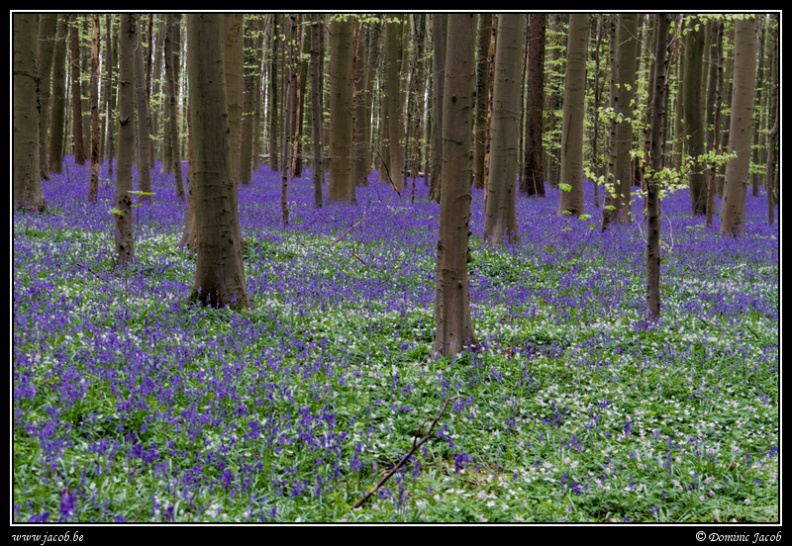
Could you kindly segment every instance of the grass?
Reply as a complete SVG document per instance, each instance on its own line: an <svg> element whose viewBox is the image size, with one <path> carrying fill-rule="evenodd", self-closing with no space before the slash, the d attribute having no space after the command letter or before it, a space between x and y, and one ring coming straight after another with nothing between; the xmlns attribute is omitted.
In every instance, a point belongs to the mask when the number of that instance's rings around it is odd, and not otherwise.
<svg viewBox="0 0 792 546"><path fill-rule="evenodd" d="M13 224L13 521L110 522L770 522L779 521L779 227L764 225L765 198L749 198L745 238L722 238L691 216L684 191L664 200L663 317L654 325L643 320L645 246L637 223L600 233L589 192L590 221L556 217L557 192L551 189L546 199L518 200L520 244L491 248L479 240L483 226L482 193L473 191L471 305L478 343L454 359L432 357L434 278L438 210L419 179L419 199L412 204L376 182L357 190L358 206L330 205L314 210L310 178L290 182L292 228L279 226L279 174L263 168L239 191L250 311L241 313L187 306L196 259L177 245L185 216L168 176L156 175L154 201L137 209L135 264L128 272L113 271L112 187L102 186L98 203L86 204L87 169L70 164L70 181L55 174L43 189L51 212L43 215L16 213ZM425 445L360 510L351 508L410 448L449 397L453 398Z"/></svg>

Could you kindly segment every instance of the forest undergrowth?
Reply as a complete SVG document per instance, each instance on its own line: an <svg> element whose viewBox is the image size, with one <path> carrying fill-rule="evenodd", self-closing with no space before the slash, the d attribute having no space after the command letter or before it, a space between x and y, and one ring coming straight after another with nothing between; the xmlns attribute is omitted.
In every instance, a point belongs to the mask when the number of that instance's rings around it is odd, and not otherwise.
<svg viewBox="0 0 792 546"><path fill-rule="evenodd" d="M766 224L766 197L748 197L744 238L722 237L692 213L686 190L665 197L662 203L662 316L655 324L645 321L645 232L641 198L633 201L634 222L601 232L591 184L586 184L587 218L557 217L558 189L543 199L517 199L520 242L506 247L483 244L483 192L472 190L470 300L477 343L454 359L433 356L435 268L439 206L429 200L423 178L416 181L415 202L370 177L369 186L357 188L357 205L329 204L315 210L310 175L289 182L291 226L280 226L280 174L264 166L238 191L250 312L201 308L186 304L195 274L195 255L179 246L186 206L176 198L172 176L153 174L154 200L135 209L135 262L129 270L114 270L113 189L104 170L98 202L87 203L89 169L67 161L63 172L44 182L46 213L13 213L12 520L25 522L770 522L779 520L779 227ZM359 509L352 508L429 431L429 438Z"/></svg>

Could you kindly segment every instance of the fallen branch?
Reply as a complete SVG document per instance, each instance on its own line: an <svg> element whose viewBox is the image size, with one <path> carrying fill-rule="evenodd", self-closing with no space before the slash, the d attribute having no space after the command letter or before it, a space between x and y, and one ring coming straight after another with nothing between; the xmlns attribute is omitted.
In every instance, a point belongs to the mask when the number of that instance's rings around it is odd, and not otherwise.
<svg viewBox="0 0 792 546"><path fill-rule="evenodd" d="M102 281L107 282L107 279L104 278L94 271L89 267L85 265L80 262L76 262L78 266L82 267L91 273L97 278Z"/></svg>
<svg viewBox="0 0 792 546"><path fill-rule="evenodd" d="M379 148L377 148L377 152L384 167L389 181L393 189L399 197L401 196L400 192L397 188L391 177L387 163L380 152Z"/></svg>
<svg viewBox="0 0 792 546"><path fill-rule="evenodd" d="M354 224L349 228L329 245L329 248L331 248L342 239L347 235L363 221L363 217L359 221Z"/></svg>
<svg viewBox="0 0 792 546"><path fill-rule="evenodd" d="M417 439L421 432L426 421L425 419L419 427L417 432L413 440L413 445L409 452L369 491L358 501L351 507L354 509L361 507L373 494L377 492L384 483L389 479L403 466L416 450L424 444L429 438L435 426L444 412L450 401L457 397L447 397L442 407L431 424L425 435L419 440Z"/></svg>

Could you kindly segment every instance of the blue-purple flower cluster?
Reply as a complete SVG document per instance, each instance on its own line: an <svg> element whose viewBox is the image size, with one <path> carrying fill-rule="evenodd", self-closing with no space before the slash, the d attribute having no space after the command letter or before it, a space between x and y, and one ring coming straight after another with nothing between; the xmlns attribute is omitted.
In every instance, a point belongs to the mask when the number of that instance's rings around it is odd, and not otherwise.
<svg viewBox="0 0 792 546"><path fill-rule="evenodd" d="M15 213L13 228L13 361L14 519L18 521L291 521L310 513L315 520L436 518L452 520L462 512L444 512L445 501L468 498L491 519L540 521L675 518L675 507L690 497L703 505L744 494L727 479L734 460L765 501L777 487L778 411L779 230L763 221L766 200L749 198L745 238L721 238L691 214L683 191L663 201L663 317L656 323L643 321L645 256L640 199L634 205L635 223L599 232L590 186L586 188L591 220L556 216L557 189L543 199L518 199L519 243L499 248L482 244L483 193L472 190L470 300L478 343L454 360L432 358L438 205L428 199L424 179L418 179L415 203L370 176L369 186L357 188L357 205L330 204L314 209L311 177L290 181L291 226L280 226L280 174L263 167L239 190L240 220L245 240L246 283L253 310L242 313L187 306L196 259L178 244L186 213L167 174L153 175L154 200L134 209L136 260L128 271L113 270L113 190L103 170L98 202L86 203L88 170L67 161L64 172L43 183L49 211L44 214ZM429 440L378 494L374 506L357 513L349 509L423 434L447 395L456 397ZM537 487L554 501L557 511L535 504Z"/></svg>

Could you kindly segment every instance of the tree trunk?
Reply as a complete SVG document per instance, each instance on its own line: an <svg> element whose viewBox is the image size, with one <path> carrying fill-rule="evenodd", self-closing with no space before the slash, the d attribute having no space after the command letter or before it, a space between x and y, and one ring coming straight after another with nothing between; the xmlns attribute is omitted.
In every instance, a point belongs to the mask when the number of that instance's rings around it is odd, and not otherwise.
<svg viewBox="0 0 792 546"><path fill-rule="evenodd" d="M568 38L563 110L561 161L561 183L567 184L567 190L561 192L559 214L569 214L578 216L584 212L583 185L583 129L585 113L585 87L588 14L572 13L570 17Z"/></svg>
<svg viewBox="0 0 792 546"><path fill-rule="evenodd" d="M173 50L174 41L173 36L178 30L177 20L175 14L170 13L166 14L166 22L164 32L165 81L166 93L166 114L167 120L165 137L169 143L167 147L170 152L170 160L171 168L174 175L177 195L180 200L185 201L185 192L181 164L181 157L178 130L177 90Z"/></svg>
<svg viewBox="0 0 792 546"><path fill-rule="evenodd" d="M387 94L388 142L389 154L387 169L391 183L396 191L402 192L402 176L404 165L403 150L401 146L401 139L403 131L403 110L401 96L401 85L400 78L402 59L402 38L403 15L392 14L385 25L385 82ZM331 171L333 167L333 162L331 158Z"/></svg>
<svg viewBox="0 0 792 546"><path fill-rule="evenodd" d="M768 223L772 225L774 221L774 211L777 200L775 197L777 193L777 161L778 153L777 149L780 126L779 125L779 97L778 93L779 77L779 50L776 36L771 32L770 38L772 55L771 64L770 86L768 92L768 117L774 121L767 137L767 150L765 182L765 190L767 195L768 213Z"/></svg>
<svg viewBox="0 0 792 546"><path fill-rule="evenodd" d="M448 29L444 88L442 141L443 145L443 188L441 193L435 304L436 332L434 347L436 352L451 357L457 354L467 345L476 342L469 305L469 279L467 265L469 258L470 181L472 177L473 118L475 71L474 43L470 38L475 31L476 21L474 14L453 13L448 15Z"/></svg>
<svg viewBox="0 0 792 546"><path fill-rule="evenodd" d="M72 126L73 144L75 163L82 166L85 162L85 155L83 145L82 106L81 98L80 69L79 26L79 15L70 15L70 68L71 90Z"/></svg>
<svg viewBox="0 0 792 546"><path fill-rule="evenodd" d="M323 113L321 105L322 91L321 65L324 53L321 44L322 25L320 15L311 13L311 60L312 126L313 152L312 174L314 189L314 204L317 209L323 205L322 186L324 179L324 171L322 157L322 147L321 134Z"/></svg>
<svg viewBox="0 0 792 546"><path fill-rule="evenodd" d="M91 55L92 65L90 85L91 134L91 171L90 176L88 201L95 201L97 196L99 181L99 169L100 165L99 148L99 53L100 36L99 31L99 14L94 13L92 16L92 42Z"/></svg>
<svg viewBox="0 0 792 546"><path fill-rule="evenodd" d="M228 103L229 127L229 139L231 152L231 166L230 171L233 183L238 184L241 178L240 173L241 123L243 107L243 61L244 57L243 40L244 15L240 13L224 14L224 59L226 91Z"/></svg>
<svg viewBox="0 0 792 546"><path fill-rule="evenodd" d="M251 171L253 148L254 130L255 93L259 64L258 53L255 45L258 37L260 19L260 15L247 16L244 33L244 62L243 66L244 74L243 111L242 115L239 154L240 176L239 183L247 185L251 183Z"/></svg>
<svg viewBox="0 0 792 546"><path fill-rule="evenodd" d="M39 74L40 82L39 86L40 100L39 131L39 157L41 176L44 180L49 178L49 168L47 138L50 123L49 120L50 114L51 94L50 89L51 85L52 63L57 23L57 13L42 13L39 18L38 33L37 68Z"/></svg>
<svg viewBox="0 0 792 546"><path fill-rule="evenodd" d="M735 24L734 74L728 149L730 153L736 153L737 157L729 160L727 166L721 217L721 235L741 236L744 230L746 189L749 182L749 171L751 155L752 127L752 112L754 100L756 65L756 34L757 20L753 17L747 19L738 19Z"/></svg>
<svg viewBox="0 0 792 546"><path fill-rule="evenodd" d="M660 212L659 179L654 175L661 170L663 163L664 136L663 131L666 116L665 105L667 63L666 58L666 43L671 18L670 14L656 14L654 57L650 84L651 100L650 159L652 172L647 177L647 306L646 317L651 320L657 320L660 316L661 307L660 290Z"/></svg>
<svg viewBox="0 0 792 546"><path fill-rule="evenodd" d="M135 151L135 49L137 41L136 14L124 13L121 17L118 42L119 46L119 74L118 78L119 92L119 124L118 157L115 191L115 244L117 264L121 267L127 267L134 257L132 205L132 167Z"/></svg>
<svg viewBox="0 0 792 546"><path fill-rule="evenodd" d="M187 52L192 139L194 150L192 177L198 232L198 246L195 281L189 300L213 307L230 307L240 310L249 308L242 257L242 244L235 185L232 176L224 61L224 16L220 14L187 14L189 48Z"/></svg>
<svg viewBox="0 0 792 546"><path fill-rule="evenodd" d="M331 201L355 202L355 191L353 161L353 105L352 101L353 89L353 23L350 17L345 20L332 19L330 30L330 110L331 122L329 178L328 196ZM398 183L395 173L391 172L394 183Z"/></svg>
<svg viewBox="0 0 792 546"><path fill-rule="evenodd" d="M442 140L445 69L445 47L447 35L447 24L448 14L432 14L433 32L432 37L434 50L433 55L433 91L431 136L430 189L429 187L430 198L437 202L440 202L442 179L442 168L443 162L442 158L443 146Z"/></svg>
<svg viewBox="0 0 792 546"><path fill-rule="evenodd" d="M687 152L693 159L705 153L704 136L705 126L702 119L701 80L703 71L702 62L704 42L704 36L701 29L695 31L696 21L690 21L688 32L685 37L685 48L686 56L684 66L684 98L682 102L684 125L683 133L688 140ZM704 174L697 162L689 177L689 182L692 211L694 215L706 215L706 198Z"/></svg>
<svg viewBox="0 0 792 546"><path fill-rule="evenodd" d="M532 13L528 15L529 26L528 61L528 85L526 107L526 118L524 164L521 192L529 196L545 197L543 149L543 123L544 81L545 32L547 15L543 13Z"/></svg>
<svg viewBox="0 0 792 546"><path fill-rule="evenodd" d="M13 200L14 208L31 211L43 211L46 207L42 189L39 155L39 127L38 88L39 78L36 64L38 15L33 13L15 13L13 17L13 180Z"/></svg>
<svg viewBox="0 0 792 546"><path fill-rule="evenodd" d="M107 170L108 176L112 176L113 172L113 162L115 155L115 149L114 136L116 128L116 123L117 116L115 112L117 86L114 77L114 69L117 59L117 52L118 32L115 32L113 26L113 17L110 13L105 15L106 27L105 78L104 83L103 96L106 102L105 135L104 157L107 159Z"/></svg>
<svg viewBox="0 0 792 546"><path fill-rule="evenodd" d="M491 15L487 13L479 13L476 50L477 54L476 87L475 116L475 134L473 178L475 187L479 189L484 188L485 151L488 90L489 86L488 55L491 32Z"/></svg>
<svg viewBox="0 0 792 546"><path fill-rule="evenodd" d="M295 111L293 152L292 161L292 178L300 178L302 175L303 159L302 144L302 134L304 125L305 97L308 62L305 57L309 54L309 40L304 34L302 22L302 16L298 16L299 23L297 28L299 48L300 54L297 63L299 67L297 71Z"/></svg>
<svg viewBox="0 0 792 546"><path fill-rule="evenodd" d="M278 87L278 54L279 32L278 27L279 14L275 13L272 19L272 33L270 53L270 72L269 115L269 164L272 170L276 171L280 170L279 153L279 133L281 129L279 126Z"/></svg>
<svg viewBox="0 0 792 546"><path fill-rule="evenodd" d="M285 228L289 223L288 185L289 173L291 166L291 140L293 136L293 118L294 114L293 107L296 99L297 77L296 51L298 47L296 42L297 34L298 16L294 14L285 14L284 19L284 35L286 40L283 50L283 96L284 100L281 157L282 164L281 175L281 200L282 224Z"/></svg>
<svg viewBox="0 0 792 546"><path fill-rule="evenodd" d="M710 46L710 63L709 67L706 117L707 135L707 148L708 152L718 153L719 143L719 133L718 129L720 121L720 89L718 83L718 73L722 56L722 40L723 20L715 19L708 22L708 42ZM707 194L706 215L706 224L708 228L712 226L715 209L715 189L716 167L714 163L706 168L706 190Z"/></svg>
<svg viewBox="0 0 792 546"><path fill-rule="evenodd" d="M630 153L633 145L632 123L633 117L636 77L636 59L638 55L638 14L634 13L618 14L616 35L615 68L612 76L618 91L613 98L614 112L616 116L614 138L612 145L614 162L613 175L613 186L608 188L603 215L602 230L606 230L613 220L626 225L631 221L631 189L633 176Z"/></svg>
<svg viewBox="0 0 792 546"><path fill-rule="evenodd" d="M367 74L368 70L366 63L366 49L365 30L362 22L355 22L356 28L354 43L354 84L353 97L354 119L353 137L354 145L354 185L359 186L368 186L368 180L370 151L368 145L367 135L369 131L366 126L370 124L370 119L366 117L366 105L368 100L367 96L370 91L367 87L368 78Z"/></svg>
<svg viewBox="0 0 792 546"><path fill-rule="evenodd" d="M134 61L135 107L137 114L137 163L139 190L144 193L140 196L140 201L149 201L151 197L151 174L152 164L151 160L150 117L146 91L142 39L142 32L145 27L141 15L136 15L134 21L136 27L137 43L134 50Z"/></svg>
<svg viewBox="0 0 792 546"><path fill-rule="evenodd" d="M49 148L49 171L53 173L61 173L62 169L64 153L64 133L66 102L66 39L68 32L68 25L69 15L63 14L58 17L53 55L52 96L52 109Z"/></svg>
<svg viewBox="0 0 792 546"><path fill-rule="evenodd" d="M599 111L601 99L600 74L600 54L602 38L602 34L603 18L602 14L598 14L595 42L595 54L594 99L593 112L594 110L592 147L593 153L593 168L595 176L594 183L594 203L596 208L600 207L599 185L598 177L602 175L602 169L600 159L601 156L599 148Z"/></svg>
<svg viewBox="0 0 792 546"><path fill-rule="evenodd" d="M484 229L484 239L492 243L500 243L507 240L510 244L517 242L516 199L516 181L518 173L518 158L521 64L523 56L525 19L523 14L511 14L509 17L499 17L495 65L495 76L493 96L493 114L490 138L492 147L490 174L490 182L487 189L486 213Z"/></svg>

